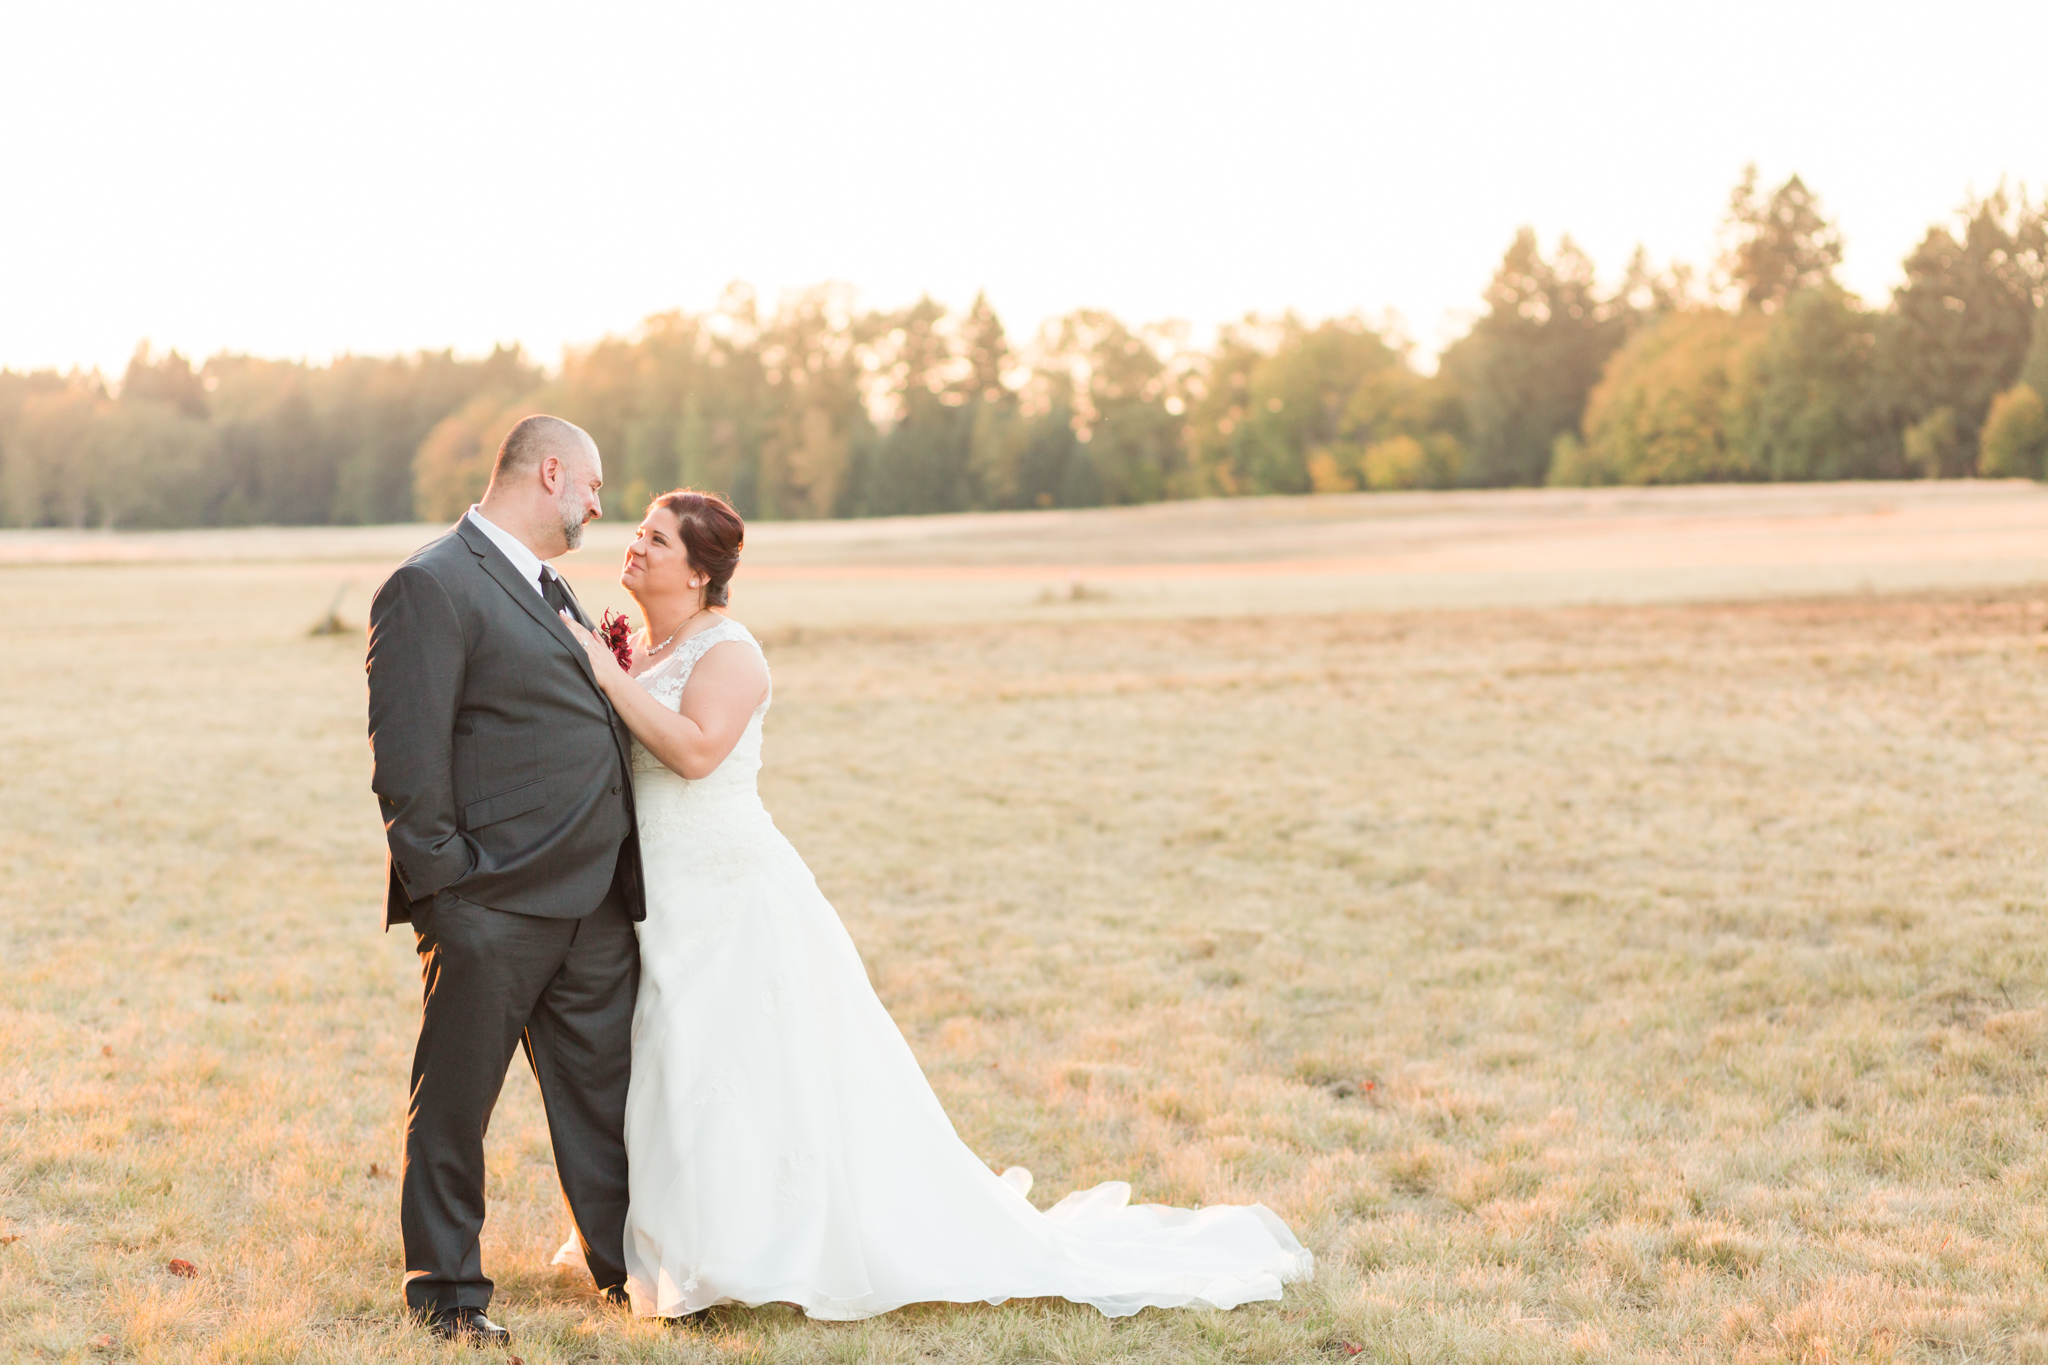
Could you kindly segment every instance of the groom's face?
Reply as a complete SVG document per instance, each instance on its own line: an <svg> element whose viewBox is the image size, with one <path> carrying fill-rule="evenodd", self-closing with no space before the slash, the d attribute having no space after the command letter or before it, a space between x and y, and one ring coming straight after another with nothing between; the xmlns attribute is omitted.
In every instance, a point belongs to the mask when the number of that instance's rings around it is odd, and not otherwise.
<svg viewBox="0 0 2048 1365"><path fill-rule="evenodd" d="M555 473L560 485L557 492L557 505L561 515L562 534L568 550L580 547L584 525L602 515L599 492L603 481L601 460L594 445L589 445L583 458L563 461Z"/></svg>

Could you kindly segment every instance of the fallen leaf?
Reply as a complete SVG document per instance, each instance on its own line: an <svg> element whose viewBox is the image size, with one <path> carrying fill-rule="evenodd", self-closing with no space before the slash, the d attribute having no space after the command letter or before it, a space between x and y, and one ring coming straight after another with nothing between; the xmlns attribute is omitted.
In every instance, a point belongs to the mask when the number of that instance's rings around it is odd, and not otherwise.
<svg viewBox="0 0 2048 1365"><path fill-rule="evenodd" d="M524 1365L523 1358L516 1355L509 1357L507 1365Z"/></svg>
<svg viewBox="0 0 2048 1365"><path fill-rule="evenodd" d="M11 1234L0 1238L0 1246L5 1246L21 1240L22 1234Z"/></svg>
<svg viewBox="0 0 2048 1365"><path fill-rule="evenodd" d="M108 1334L102 1334L93 1338L91 1344L95 1349L104 1350L112 1350L115 1344L113 1337Z"/></svg>
<svg viewBox="0 0 2048 1365"><path fill-rule="evenodd" d="M198 1273L197 1267L189 1261L182 1259L172 1259L167 1266L169 1273L180 1278L195 1278Z"/></svg>
<svg viewBox="0 0 2048 1365"><path fill-rule="evenodd" d="M217 990L211 993L211 999L217 1003L235 1003L239 998L234 992Z"/></svg>
<svg viewBox="0 0 2048 1365"><path fill-rule="evenodd" d="M373 1161L369 1166L367 1174L370 1178L380 1178L386 1174L382 1169L379 1163Z"/></svg>
<svg viewBox="0 0 2048 1365"><path fill-rule="evenodd" d="M110 1045L103 1045L101 1052L103 1057L111 1058L114 1054L114 1051Z"/></svg>

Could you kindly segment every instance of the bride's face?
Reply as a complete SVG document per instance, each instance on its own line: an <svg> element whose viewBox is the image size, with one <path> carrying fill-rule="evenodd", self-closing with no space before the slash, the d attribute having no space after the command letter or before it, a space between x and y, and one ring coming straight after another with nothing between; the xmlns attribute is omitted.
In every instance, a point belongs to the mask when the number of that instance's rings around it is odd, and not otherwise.
<svg viewBox="0 0 2048 1365"><path fill-rule="evenodd" d="M676 516L665 507L656 506L650 510L637 529L634 539L627 548L621 583L636 598L649 593L687 595L691 571Z"/></svg>

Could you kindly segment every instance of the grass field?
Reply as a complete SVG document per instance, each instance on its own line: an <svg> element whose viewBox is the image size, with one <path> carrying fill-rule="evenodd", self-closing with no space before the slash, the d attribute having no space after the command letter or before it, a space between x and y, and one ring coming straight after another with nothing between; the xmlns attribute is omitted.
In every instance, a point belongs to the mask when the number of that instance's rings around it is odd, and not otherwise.
<svg viewBox="0 0 2048 1365"><path fill-rule="evenodd" d="M519 1064L493 1127L486 1260L522 1361L1284 1361L1357 1360L2048 1361L2048 904L2037 828L2048 807L2048 601L2013 554L1748 555L1756 601L1675 600L1727 585L1710 562L1646 595L1642 566L1587 552L1538 605L1443 606L1529 596L1510 563L1395 570L1297 565L1247 601L1240 572L1143 576L1189 533L1133 513L1038 523L1073 543L949 576L926 527L841 542L763 527L761 582L738 581L737 615L761 621L777 687L763 782L768 803L835 901L964 1138L992 1164L1032 1167L1039 1202L1108 1178L1155 1202L1265 1201L1316 1250L1317 1282L1231 1314L1153 1312L1115 1323L1062 1303L911 1310L861 1324L812 1324L784 1310L721 1310L700 1330L672 1331L618 1317L546 1262L565 1229L535 1088ZM352 620L411 530L377 540L280 535L259 556L231 536L146 555L47 553L60 537L0 545L0 754L0 1360L456 1360L400 1321L396 1166L419 983L408 935L378 933L381 839L367 785L360 636L307 637L340 582ZM2041 514L2024 489L1968 513L2009 527ZM573 568L587 602L618 600L594 552ZM1713 520L1707 496L1666 512ZM1056 566L1043 584L1002 564Z"/></svg>

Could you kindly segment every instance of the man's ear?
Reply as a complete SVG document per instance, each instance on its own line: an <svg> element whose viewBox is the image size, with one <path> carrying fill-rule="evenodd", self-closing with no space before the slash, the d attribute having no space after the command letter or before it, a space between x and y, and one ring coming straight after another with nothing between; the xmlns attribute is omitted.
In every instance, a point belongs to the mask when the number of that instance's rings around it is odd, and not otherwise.
<svg viewBox="0 0 2048 1365"><path fill-rule="evenodd" d="M544 456L537 467L542 488L550 494L559 494L561 482L564 476L563 463L558 456Z"/></svg>

